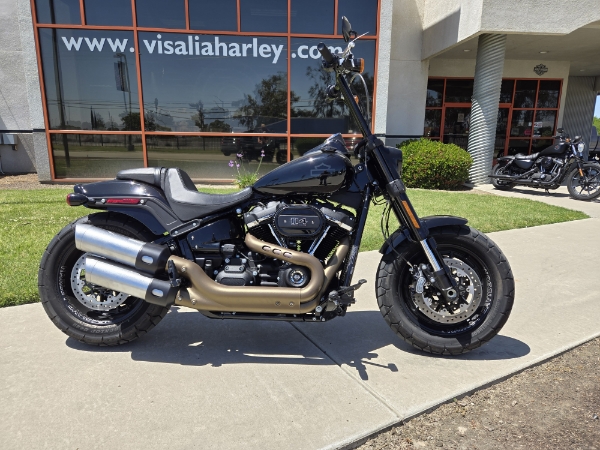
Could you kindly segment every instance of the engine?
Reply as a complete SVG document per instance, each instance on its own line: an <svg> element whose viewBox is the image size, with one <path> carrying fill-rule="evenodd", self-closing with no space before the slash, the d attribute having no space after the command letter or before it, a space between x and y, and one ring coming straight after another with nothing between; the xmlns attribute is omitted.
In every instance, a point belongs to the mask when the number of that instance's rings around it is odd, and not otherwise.
<svg viewBox="0 0 600 450"><path fill-rule="evenodd" d="M243 233L239 224L228 219L222 219L206 225L190 233L187 238L196 262L212 278L218 283L231 286L265 285L303 288L310 280L310 271L305 267L291 264L250 251L245 246L242 239ZM243 219L249 233L261 240L314 255L318 259L324 262L332 255L340 241L351 232L354 227L355 216L347 211L325 202L315 202L311 204L291 204L273 201L266 205L260 204L244 214Z"/></svg>
<svg viewBox="0 0 600 450"><path fill-rule="evenodd" d="M355 216L347 211L325 202L315 202L311 204L291 204L273 201L265 205L259 205L244 215L244 221L250 233L261 240L314 255L318 259L324 262L330 257L341 240L351 232L354 227ZM310 274L307 269L301 266L296 266L276 260L264 260L260 266L260 284L272 283L280 286L295 287L303 287L310 281Z"/></svg>

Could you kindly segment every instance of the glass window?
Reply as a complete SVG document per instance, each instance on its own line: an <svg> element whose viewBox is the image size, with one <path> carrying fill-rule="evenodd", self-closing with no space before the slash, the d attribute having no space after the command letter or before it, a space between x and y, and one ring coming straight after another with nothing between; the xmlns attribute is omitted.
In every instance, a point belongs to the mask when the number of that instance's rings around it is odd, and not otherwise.
<svg viewBox="0 0 600 450"><path fill-rule="evenodd" d="M80 5L79 0L36 0L36 14L38 23L49 24L81 24Z"/></svg>
<svg viewBox="0 0 600 450"><path fill-rule="evenodd" d="M513 97L514 84L514 80L503 80L501 86L500 98L499 103L512 103Z"/></svg>
<svg viewBox="0 0 600 450"><path fill-rule="evenodd" d="M532 110L513 110L512 117L510 135L512 137L522 137L520 136L529 137L533 136L532 135L533 117L534 111Z"/></svg>
<svg viewBox="0 0 600 450"><path fill-rule="evenodd" d="M287 133L287 38L261 37L177 34L141 32L139 36L141 67L145 114L155 122L151 125L160 131L202 131Z"/></svg>
<svg viewBox="0 0 600 450"><path fill-rule="evenodd" d="M494 154L498 155L502 155L504 152L508 122L509 108L499 108L498 112L495 142L494 150Z"/></svg>
<svg viewBox="0 0 600 450"><path fill-rule="evenodd" d="M143 157L141 135L107 134L50 134L55 174L56 178L113 178L118 171L131 168L143 167Z"/></svg>
<svg viewBox="0 0 600 450"><path fill-rule="evenodd" d="M534 107L537 87L537 80L518 80L516 83L516 87L513 107L518 108L530 108Z"/></svg>
<svg viewBox="0 0 600 450"><path fill-rule="evenodd" d="M137 25L141 27L169 28L176 29L186 29L185 16L185 5L184 0L136 0Z"/></svg>
<svg viewBox="0 0 600 450"><path fill-rule="evenodd" d="M86 25L132 26L132 10L130 2L121 0L85 0L85 9Z"/></svg>
<svg viewBox="0 0 600 450"><path fill-rule="evenodd" d="M239 172L255 172L259 170L260 177L287 161L287 138L234 136L212 137L188 136L162 136L152 135L146 137L148 160L149 166L164 167L179 167L186 171L192 178L201 178L215 180L231 180ZM262 150L265 154L258 169ZM244 155L238 159L237 154Z"/></svg>
<svg viewBox="0 0 600 450"><path fill-rule="evenodd" d="M359 129L350 116L348 109L341 99L336 101L328 101L326 94L326 87L333 82L333 75L324 71L321 66L321 56L317 49L317 45L322 39L315 39L293 38L292 43L291 80L291 96L292 102L291 109L291 132L297 134L360 133ZM365 58L365 69L363 74L369 93L369 102L368 109L363 84L357 76L352 83L352 88L359 97L361 107L366 117L372 113L372 102L375 49L375 42L367 40L358 41L353 51L356 57ZM340 52L345 44L342 39L326 40L327 45L335 52Z"/></svg>
<svg viewBox="0 0 600 450"><path fill-rule="evenodd" d="M442 106L443 93L444 89L444 79L429 79L428 82L427 88L426 107L438 107Z"/></svg>
<svg viewBox="0 0 600 450"><path fill-rule="evenodd" d="M550 137L554 136L554 128L556 116L557 111L551 110L538 110L535 115L533 137Z"/></svg>
<svg viewBox="0 0 600 450"><path fill-rule="evenodd" d="M471 101L473 90L473 80L468 80L448 79L446 82L445 102L450 103L471 103Z"/></svg>
<svg viewBox="0 0 600 450"><path fill-rule="evenodd" d="M525 155L529 154L529 149L531 140L527 139L510 139L509 142L507 155L525 154Z"/></svg>
<svg viewBox="0 0 600 450"><path fill-rule="evenodd" d="M113 130L141 130L133 36L133 32L125 31L39 29L39 36L50 129Z"/></svg>
<svg viewBox="0 0 600 450"><path fill-rule="evenodd" d="M250 32L279 32L286 33L288 30L288 14L287 10L288 0L240 0L241 26L241 31Z"/></svg>
<svg viewBox="0 0 600 450"><path fill-rule="evenodd" d="M467 148L470 123L470 108L455 108L451 107L446 109L445 113L444 132L443 143L453 143L465 149Z"/></svg>
<svg viewBox="0 0 600 450"><path fill-rule="evenodd" d="M442 110L440 109L426 109L425 114L424 132L423 135L425 137L440 137L440 130Z"/></svg>
<svg viewBox="0 0 600 450"><path fill-rule="evenodd" d="M371 35L377 34L377 16L378 0L339 0L338 5L338 34L342 35L342 16L345 16L351 24L353 29L360 35L367 32Z"/></svg>
<svg viewBox="0 0 600 450"><path fill-rule="evenodd" d="M221 0L217 1L211 0L189 0L190 28L200 30L231 31L237 31L237 0Z"/></svg>
<svg viewBox="0 0 600 450"><path fill-rule="evenodd" d="M560 87L560 81L540 80L540 86L538 95L537 108L557 108L559 99Z"/></svg>
<svg viewBox="0 0 600 450"><path fill-rule="evenodd" d="M541 151L551 146L552 146L554 141L550 139L534 139L532 142L532 153L536 153Z"/></svg>
<svg viewBox="0 0 600 450"><path fill-rule="evenodd" d="M291 33L318 34L334 34L334 0L292 0L291 5Z"/></svg>

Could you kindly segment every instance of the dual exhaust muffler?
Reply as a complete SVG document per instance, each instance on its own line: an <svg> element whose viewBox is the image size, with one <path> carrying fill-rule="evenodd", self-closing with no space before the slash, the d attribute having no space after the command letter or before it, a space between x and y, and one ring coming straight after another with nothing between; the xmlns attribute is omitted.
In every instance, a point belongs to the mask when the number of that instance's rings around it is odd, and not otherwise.
<svg viewBox="0 0 600 450"><path fill-rule="evenodd" d="M86 282L140 298L148 302L164 306L175 304L186 306L203 311L300 314L314 310L327 286L338 270L349 248L348 238L341 241L325 268L318 259L311 255L262 241L247 233L244 243L251 251L294 264L306 267L311 271L311 278L308 284L302 288L255 286L234 286L222 285L214 281L196 263L171 254L167 246L143 242L87 224L77 224L75 231L76 248L91 254L86 257ZM173 286L171 282L156 277L166 278L165 272L169 260L173 263L179 277L188 280L185 287Z"/></svg>

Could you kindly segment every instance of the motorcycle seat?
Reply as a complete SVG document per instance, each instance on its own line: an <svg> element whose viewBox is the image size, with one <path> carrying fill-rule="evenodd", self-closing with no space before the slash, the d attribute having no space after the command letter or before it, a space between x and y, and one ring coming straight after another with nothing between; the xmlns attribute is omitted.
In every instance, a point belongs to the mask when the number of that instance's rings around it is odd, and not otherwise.
<svg viewBox="0 0 600 450"><path fill-rule="evenodd" d="M515 159L520 160L528 161L532 161L536 159L539 155L539 152L534 154L528 155L519 154L515 155Z"/></svg>
<svg viewBox="0 0 600 450"><path fill-rule="evenodd" d="M188 174L179 168L170 168L163 171L162 182L162 188L169 203L172 209L180 220L185 221L207 216L242 202L252 197L253 191L251 187L246 188L236 193L228 194L210 194L199 192L192 181Z"/></svg>
<svg viewBox="0 0 600 450"><path fill-rule="evenodd" d="M116 176L116 179L123 180L129 180L138 181L156 186L161 188L161 174L165 169L161 167L151 167L147 168L143 168L129 169L119 171Z"/></svg>

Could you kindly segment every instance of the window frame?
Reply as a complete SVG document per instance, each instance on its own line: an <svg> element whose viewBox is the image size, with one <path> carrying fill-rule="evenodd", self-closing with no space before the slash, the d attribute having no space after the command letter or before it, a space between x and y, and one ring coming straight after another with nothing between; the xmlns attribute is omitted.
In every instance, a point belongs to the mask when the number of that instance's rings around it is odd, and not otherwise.
<svg viewBox="0 0 600 450"><path fill-rule="evenodd" d="M51 134L130 134L141 135L144 167L148 167L148 157L146 136L158 135L222 137L225 133L209 132L146 131L143 126L140 131L67 130L61 129L50 130L43 71L40 48L39 29L47 28L113 31L132 31L134 36L135 62L138 91L138 100L140 107L140 123L144 125L144 105L141 72L139 39L138 32L177 33L184 33L192 35L224 35L266 37L287 37L287 133L269 133L261 136L287 139L287 160L290 161L292 138L327 138L330 134L291 134L291 38L304 38L337 39L343 38L338 26L339 0L335 0L333 21L334 20L333 34L308 34L291 32L291 0L288 0L287 32L241 32L240 0L237 0L237 31L196 30L190 28L189 1L185 0L185 29L172 29L145 27L137 26L136 0L131 0L132 16L132 26L111 26L87 25L85 18L85 0L79 0L81 21L81 25L63 24L38 24L36 10L36 0L30 0L34 30L34 35L41 91L45 130L47 142L51 176L52 181L91 181L95 178L56 178L51 141ZM375 126L379 46L378 45L380 26L381 0L377 0L377 32L372 35L366 35L360 39L375 40L374 85L371 95L372 108L371 127ZM256 133L227 133L227 136L256 136ZM229 182L233 179L201 179L205 182ZM353 138L361 135L355 134L343 134L344 137Z"/></svg>

